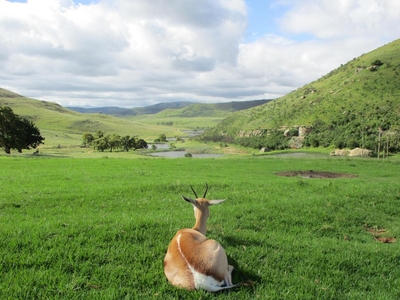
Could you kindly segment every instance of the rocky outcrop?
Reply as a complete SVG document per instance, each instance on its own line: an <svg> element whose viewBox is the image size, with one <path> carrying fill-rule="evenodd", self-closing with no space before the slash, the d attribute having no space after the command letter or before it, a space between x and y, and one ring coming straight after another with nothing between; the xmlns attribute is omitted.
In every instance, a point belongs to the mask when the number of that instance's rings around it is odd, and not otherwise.
<svg viewBox="0 0 400 300"><path fill-rule="evenodd" d="M239 131L238 135L236 136L241 137L248 137L257 136L261 136L267 131L263 129L257 129L259 130L254 130L244 131L246 130Z"/></svg>
<svg viewBox="0 0 400 300"><path fill-rule="evenodd" d="M302 148L304 140L304 137L292 137L289 142L289 144L288 142L289 148L294 149L298 149Z"/></svg>
<svg viewBox="0 0 400 300"><path fill-rule="evenodd" d="M357 157L368 157L370 156L372 151L367 149L359 148L356 148L352 149L348 155L348 156Z"/></svg>
<svg viewBox="0 0 400 300"><path fill-rule="evenodd" d="M301 127L300 125L298 129L299 135L299 137L304 137L308 134L312 132L312 126L307 126L301 125Z"/></svg>
<svg viewBox="0 0 400 300"><path fill-rule="evenodd" d="M330 154L330 156L348 156L348 155L350 152L350 150L340 149L337 149L333 150Z"/></svg>
<svg viewBox="0 0 400 300"><path fill-rule="evenodd" d="M372 151L367 149L357 148L355 148L351 150L341 149L337 149L333 150L330 154L330 156L341 156L360 157L368 157L370 156Z"/></svg>

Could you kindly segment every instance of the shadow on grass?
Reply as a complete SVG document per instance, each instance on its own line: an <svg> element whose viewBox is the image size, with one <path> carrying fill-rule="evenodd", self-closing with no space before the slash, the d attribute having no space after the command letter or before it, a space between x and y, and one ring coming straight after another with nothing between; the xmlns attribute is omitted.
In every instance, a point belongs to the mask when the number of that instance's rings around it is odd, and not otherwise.
<svg viewBox="0 0 400 300"><path fill-rule="evenodd" d="M236 260L229 255L227 255L229 264L233 266L234 270L232 274L232 281L234 284L239 283L243 283L244 286L251 286L252 284L256 284L261 282L261 277L255 273L250 270L246 270L244 267L239 265ZM225 236L226 244L229 244L231 246L238 246L236 247L245 246L250 246L254 243L248 239L242 239L232 236Z"/></svg>

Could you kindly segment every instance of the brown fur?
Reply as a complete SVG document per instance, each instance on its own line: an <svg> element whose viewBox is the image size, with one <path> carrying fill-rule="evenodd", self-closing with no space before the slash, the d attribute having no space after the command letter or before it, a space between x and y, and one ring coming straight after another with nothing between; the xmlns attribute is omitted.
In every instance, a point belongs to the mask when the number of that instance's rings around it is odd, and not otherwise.
<svg viewBox="0 0 400 300"><path fill-rule="evenodd" d="M164 263L164 272L169 282L175 286L191 290L196 288L194 280L193 269L199 273L212 277L219 282L223 282L228 273L229 278L233 268L228 265L226 253L220 244L214 240L207 239L205 235L206 231L206 222L209 216L209 206L215 204L220 203L224 200L208 200L204 198L191 199L186 197L182 197L187 201L193 204L195 211L196 225L191 229L183 229L178 231L172 240L168 248Z"/></svg>

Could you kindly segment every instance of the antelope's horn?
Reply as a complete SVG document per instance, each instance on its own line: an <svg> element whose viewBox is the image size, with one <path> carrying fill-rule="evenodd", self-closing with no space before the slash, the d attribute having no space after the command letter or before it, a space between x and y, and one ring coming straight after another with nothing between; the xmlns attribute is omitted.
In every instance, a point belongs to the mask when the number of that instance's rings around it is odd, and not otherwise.
<svg viewBox="0 0 400 300"><path fill-rule="evenodd" d="M208 185L206 182L206 189L204 193L203 198L205 198L208 190Z"/></svg>
<svg viewBox="0 0 400 300"><path fill-rule="evenodd" d="M198 197L197 194L193 188L194 187L190 186L197 200Z"/></svg>

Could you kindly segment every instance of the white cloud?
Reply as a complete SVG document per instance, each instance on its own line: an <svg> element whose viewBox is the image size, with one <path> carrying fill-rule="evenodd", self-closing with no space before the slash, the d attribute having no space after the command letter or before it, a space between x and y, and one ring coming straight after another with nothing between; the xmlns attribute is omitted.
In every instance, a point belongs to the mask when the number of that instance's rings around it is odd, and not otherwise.
<svg viewBox="0 0 400 300"><path fill-rule="evenodd" d="M0 86L30 97L59 102L63 105L116 105L128 107L140 106L165 101L189 100L207 102L216 102L277 97L319 77L349 60L397 38L400 30L397 24L400 14L400 2L396 0L312 0L276 0L271 3L271 7L282 7L286 12L279 21L280 29L251 41L245 41L247 21L247 7L244 0L134 0L100 0L89 5L76 4L71 0L29 0L25 3L12 3L5 0L0 0L0 63L2 67L0 74Z"/></svg>
<svg viewBox="0 0 400 300"><path fill-rule="evenodd" d="M356 37L370 35L373 39L380 35L384 37L393 38L393 34L389 32L398 27L398 22L400 15L400 2L396 0L338 0L334 1L328 0L300 0L291 2L292 6L284 18L280 20L281 26L286 30L292 33L307 33L321 39L342 38Z"/></svg>

